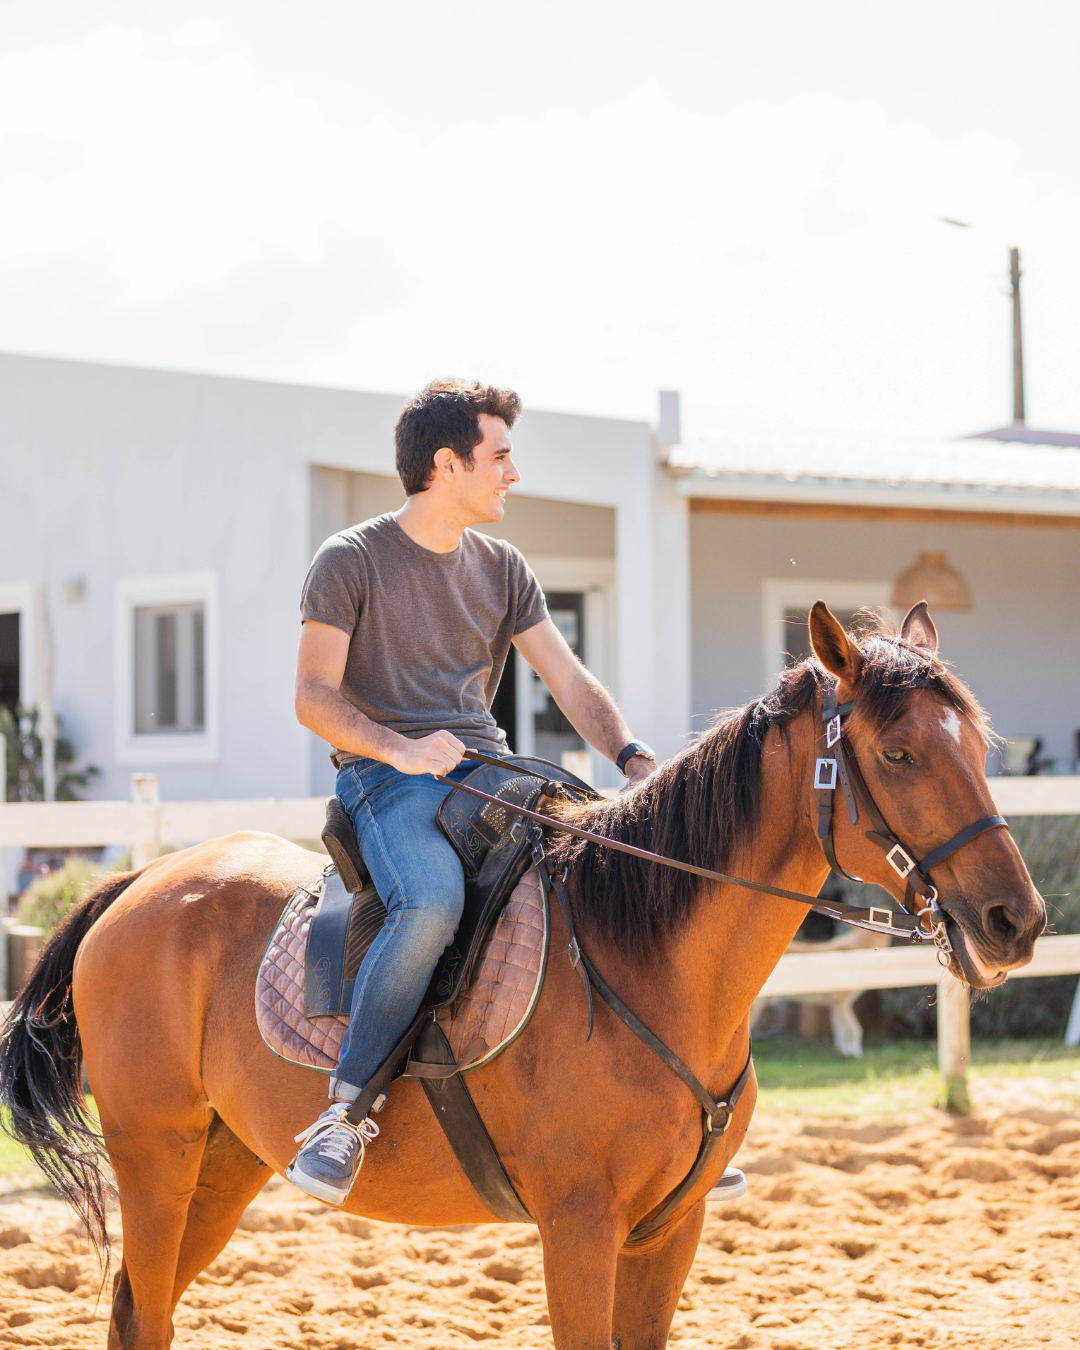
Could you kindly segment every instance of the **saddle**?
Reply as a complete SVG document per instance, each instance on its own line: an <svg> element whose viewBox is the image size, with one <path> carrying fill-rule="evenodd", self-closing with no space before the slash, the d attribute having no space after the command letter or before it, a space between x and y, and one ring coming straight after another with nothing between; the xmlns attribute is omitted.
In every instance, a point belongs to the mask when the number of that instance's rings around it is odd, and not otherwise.
<svg viewBox="0 0 1080 1350"><path fill-rule="evenodd" d="M455 938L442 954L422 1004L422 1010L430 1013L453 1002L468 984L480 952L506 902L528 867L543 857L541 827L455 788L440 804L435 818L461 859L466 878L464 907ZM335 868L324 880L321 896L308 928L305 960L304 1009L307 1018L348 1016L357 973L365 955L384 924L387 913L361 857L352 823L337 797L329 799L323 840ZM508 756L504 766L481 765L463 781L512 805L535 809L545 783L556 781L573 800L597 799L594 790L570 772L541 759Z"/></svg>
<svg viewBox="0 0 1080 1350"><path fill-rule="evenodd" d="M494 1215L510 1221L529 1221L461 1075L496 1058L527 1026L540 994L549 946L549 908L541 826L503 808L499 802L533 809L550 783L575 800L595 799L598 795L578 777L544 760L509 756L504 763L477 768L464 782L498 800L486 802L456 788L441 802L436 819L461 859L466 876L464 909L455 938L439 960L419 1014L353 1108L366 1114L387 1082L400 1075L419 1078L433 1111L467 1176ZM347 813L336 797L329 800L323 840L332 861L321 877L292 895L268 945L256 979L256 1018L262 1038L271 1051L294 1063L332 1074L337 1065L356 978L364 957L386 919L386 910L366 869Z"/></svg>

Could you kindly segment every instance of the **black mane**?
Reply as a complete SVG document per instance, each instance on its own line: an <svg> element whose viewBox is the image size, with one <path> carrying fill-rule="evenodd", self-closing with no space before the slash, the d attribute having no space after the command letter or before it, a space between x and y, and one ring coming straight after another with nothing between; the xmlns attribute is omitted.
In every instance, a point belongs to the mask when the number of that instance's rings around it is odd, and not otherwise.
<svg viewBox="0 0 1080 1350"><path fill-rule="evenodd" d="M813 704L826 674L815 658L784 671L775 690L743 707L722 713L710 731L660 766L641 786L610 801L560 811L564 819L605 837L723 872L758 822L760 753L770 727L782 729ZM570 867L576 917L587 930L631 953L642 954L685 923L703 883L701 879L552 831L549 837L553 868ZM854 712L877 731L898 717L909 693L931 677L935 688L989 740L990 732L985 714L967 687L940 662L888 632L874 615L870 632L858 636L864 661Z"/></svg>

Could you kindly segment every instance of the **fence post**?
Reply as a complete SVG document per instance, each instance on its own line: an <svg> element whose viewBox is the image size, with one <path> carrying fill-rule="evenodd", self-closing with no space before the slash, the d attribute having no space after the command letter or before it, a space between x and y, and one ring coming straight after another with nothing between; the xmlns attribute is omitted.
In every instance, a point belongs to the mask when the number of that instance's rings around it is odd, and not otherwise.
<svg viewBox="0 0 1080 1350"><path fill-rule="evenodd" d="M131 774L131 802L137 805L149 805L153 807L153 823L151 835L146 839L132 844L131 853L131 862L132 870L137 870L145 866L160 854L159 830L160 826L158 807L159 803L159 789L157 775L151 773Z"/></svg>
<svg viewBox="0 0 1080 1350"><path fill-rule="evenodd" d="M971 1109L967 1083L967 1071L970 1055L970 1010L968 985L947 975L937 986L937 1019L939 1068L945 1085L945 1108L954 1114L967 1115Z"/></svg>

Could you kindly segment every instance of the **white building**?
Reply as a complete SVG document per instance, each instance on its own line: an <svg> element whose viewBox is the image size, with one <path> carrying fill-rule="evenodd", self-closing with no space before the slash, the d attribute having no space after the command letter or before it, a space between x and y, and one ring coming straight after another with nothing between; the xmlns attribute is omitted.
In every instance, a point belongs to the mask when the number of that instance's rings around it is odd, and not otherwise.
<svg viewBox="0 0 1080 1350"><path fill-rule="evenodd" d="M156 771L164 799L307 795L329 791L334 781L324 745L295 722L291 703L300 586L314 548L330 532L401 503L391 441L401 397L0 355L0 698L38 702L47 683L79 757L100 767L93 796L126 798L131 771ZM1080 443L1044 445L994 439L884 446L831 440L679 446L671 400L666 431L641 423L527 410L513 436L522 482L498 531L521 548L538 573L557 618L589 664L616 692L636 735L669 754L715 712L761 693L798 639L797 612L820 596L842 612L889 602L894 578L927 550L941 551L971 587L971 609L936 614L944 653L973 685L1004 736L1041 736L1046 756L1071 764L1080 712L1073 685L1080 649ZM520 665L499 699L499 714L516 747L559 753L576 745ZM597 782L618 782L612 768L596 763Z"/></svg>
<svg viewBox="0 0 1080 1350"><path fill-rule="evenodd" d="M337 528L400 505L404 497L393 467L392 429L403 400L399 397L0 355L0 616L8 696L18 687L25 705L40 701L43 648L51 647L56 708L81 757L101 768L93 796L126 798L131 771L156 771L163 800L306 795L330 790L333 780L325 745L297 724L291 703L300 587L315 547ZM588 664L617 691L636 734L669 753L681 743L689 724L688 508L673 479L659 466L647 424L530 411L513 437L523 483L499 531L523 549ZM549 736L531 676L504 712L520 744Z"/></svg>

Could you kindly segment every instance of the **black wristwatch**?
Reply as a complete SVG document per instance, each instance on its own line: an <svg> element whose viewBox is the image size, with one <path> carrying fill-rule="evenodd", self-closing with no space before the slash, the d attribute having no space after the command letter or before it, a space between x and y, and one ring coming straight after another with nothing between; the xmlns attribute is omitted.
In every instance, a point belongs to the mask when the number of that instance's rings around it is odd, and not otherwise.
<svg viewBox="0 0 1080 1350"><path fill-rule="evenodd" d="M656 757L652 749L642 742L632 741L621 750L616 760L616 765L620 773L626 776L625 766L632 757L639 756L656 762Z"/></svg>

